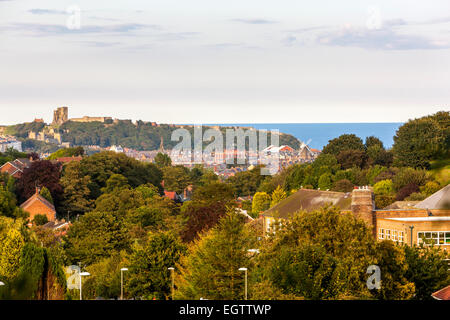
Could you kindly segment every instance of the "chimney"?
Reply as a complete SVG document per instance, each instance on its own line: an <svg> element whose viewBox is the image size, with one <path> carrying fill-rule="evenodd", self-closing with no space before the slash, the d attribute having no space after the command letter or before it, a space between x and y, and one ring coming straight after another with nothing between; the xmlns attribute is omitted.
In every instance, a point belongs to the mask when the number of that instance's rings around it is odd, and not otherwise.
<svg viewBox="0 0 450 320"><path fill-rule="evenodd" d="M352 195L351 210L354 216L362 219L366 221L369 225L373 226L374 224L375 209L374 196L372 189L366 186L356 188L352 191Z"/></svg>

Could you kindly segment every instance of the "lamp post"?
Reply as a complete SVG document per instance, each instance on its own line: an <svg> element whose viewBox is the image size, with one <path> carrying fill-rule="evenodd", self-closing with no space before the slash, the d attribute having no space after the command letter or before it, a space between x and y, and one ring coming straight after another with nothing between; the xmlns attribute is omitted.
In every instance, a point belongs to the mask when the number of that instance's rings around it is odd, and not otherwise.
<svg viewBox="0 0 450 320"><path fill-rule="evenodd" d="M80 300L82 300L82 277L85 276L90 276L90 273L86 272L81 272L79 273L80 289Z"/></svg>
<svg viewBox="0 0 450 320"><path fill-rule="evenodd" d="M171 274L171 290L172 300L174 300L174 269L173 267L169 267L168 270L170 270Z"/></svg>
<svg viewBox="0 0 450 320"><path fill-rule="evenodd" d="M128 268L121 268L121 300L123 300L123 273L124 271L128 271Z"/></svg>
<svg viewBox="0 0 450 320"><path fill-rule="evenodd" d="M244 271L245 273L245 300L247 300L247 268L242 267L244 268L239 268L239 271Z"/></svg>

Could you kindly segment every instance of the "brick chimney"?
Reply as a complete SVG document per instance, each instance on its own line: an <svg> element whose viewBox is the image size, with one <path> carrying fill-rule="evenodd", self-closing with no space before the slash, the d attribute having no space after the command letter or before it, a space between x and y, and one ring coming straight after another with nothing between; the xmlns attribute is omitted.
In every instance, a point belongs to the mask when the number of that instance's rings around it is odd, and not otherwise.
<svg viewBox="0 0 450 320"><path fill-rule="evenodd" d="M352 197L351 210L354 216L362 219L366 221L370 226L374 226L375 222L375 207L373 189L367 186L361 186L363 187L358 187L354 189L352 193Z"/></svg>

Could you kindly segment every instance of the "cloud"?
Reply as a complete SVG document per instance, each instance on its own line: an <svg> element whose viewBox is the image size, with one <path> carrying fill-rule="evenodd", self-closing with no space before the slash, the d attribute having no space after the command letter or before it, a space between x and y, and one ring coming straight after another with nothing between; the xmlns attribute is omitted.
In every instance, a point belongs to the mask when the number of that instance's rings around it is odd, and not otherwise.
<svg viewBox="0 0 450 320"><path fill-rule="evenodd" d="M450 18L442 18L433 20L418 22L406 21L402 19L383 20L378 28L369 28L365 26L352 26L348 25L341 27L326 26L308 27L287 31L288 35L281 42L286 46L324 45L346 47L357 47L366 49L381 50L422 50L445 49L450 48L450 39L436 39L429 36L410 33L405 32L405 27L416 25L434 24L450 22Z"/></svg>
<svg viewBox="0 0 450 320"><path fill-rule="evenodd" d="M16 31L21 31L30 32L36 35L41 36L63 35L74 34L100 34L104 33L121 34L128 34L134 31L149 29L153 29L156 30L161 28L156 25L139 24L135 23L107 25L81 25L81 29L70 29L63 24L49 24L27 23L16 23L2 28L3 30Z"/></svg>
<svg viewBox="0 0 450 320"><path fill-rule="evenodd" d="M29 12L35 15L43 15L47 14L58 15L66 15L68 14L66 11L49 9L41 9L37 8L35 9L31 9L27 12Z"/></svg>
<svg viewBox="0 0 450 320"><path fill-rule="evenodd" d="M334 46L349 47L358 47L368 49L395 50L441 49L450 48L450 41L434 40L424 36L409 34L401 34L390 28L383 28L376 30L372 30L365 28L348 27L343 29L327 32L319 35L316 39L319 44Z"/></svg>
<svg viewBox="0 0 450 320"><path fill-rule="evenodd" d="M231 21L237 22L249 24L271 24L278 23L277 21L273 21L264 19L234 19Z"/></svg>

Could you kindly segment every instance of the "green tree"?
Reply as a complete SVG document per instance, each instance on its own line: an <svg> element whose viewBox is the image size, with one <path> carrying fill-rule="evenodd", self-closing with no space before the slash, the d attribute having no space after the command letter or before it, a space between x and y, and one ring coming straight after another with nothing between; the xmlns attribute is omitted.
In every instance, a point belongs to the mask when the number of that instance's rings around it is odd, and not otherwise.
<svg viewBox="0 0 450 320"><path fill-rule="evenodd" d="M400 127L394 137L394 143L393 148L395 159L395 163L401 166L429 168L429 161L435 158L446 149L446 140L445 133L447 129L442 126L441 123L430 117L422 118L411 120ZM449 126L447 122L446 126Z"/></svg>
<svg viewBox="0 0 450 320"><path fill-rule="evenodd" d="M126 288L129 296L137 298L143 297L149 299L153 297L160 299L168 299L171 289L171 276L168 268L175 266L186 249L184 245L171 233L166 232L164 233L150 234L147 242L142 246L136 245L133 249L130 259L130 263L127 284Z"/></svg>
<svg viewBox="0 0 450 320"><path fill-rule="evenodd" d="M330 140L328 144L322 149L322 154L331 154L337 156L341 152L347 150L359 150L364 151L365 147L361 139L353 134L343 134L337 138Z"/></svg>
<svg viewBox="0 0 450 320"><path fill-rule="evenodd" d="M379 147L383 149L384 149L384 146L382 141L378 138L374 136L367 136L365 140L365 145L366 149L368 149L375 146Z"/></svg>
<svg viewBox="0 0 450 320"><path fill-rule="evenodd" d="M180 165L176 166L164 167L163 169L164 189L177 192L178 194L182 194L184 190L187 186L191 184L191 178L189 173L189 169L183 166Z"/></svg>
<svg viewBox="0 0 450 320"><path fill-rule="evenodd" d="M420 191L427 196L429 196L433 194L441 189L441 186L436 182L434 181L430 181L420 188Z"/></svg>
<svg viewBox="0 0 450 320"><path fill-rule="evenodd" d="M354 186L352 182L347 179L342 179L337 181L336 180L334 187L333 186L333 191L344 192L350 192L353 190Z"/></svg>
<svg viewBox="0 0 450 320"><path fill-rule="evenodd" d="M343 169L348 169L354 167L363 168L367 165L368 158L364 150L342 150L336 157L337 160Z"/></svg>
<svg viewBox="0 0 450 320"><path fill-rule="evenodd" d="M414 295L415 289L415 285L407 279L406 275L408 268L406 261L405 254L401 247L397 246L393 241L386 240L377 243L377 264L380 268L381 272L381 288L378 290L373 288L372 292L377 299L390 300L402 300L411 299Z"/></svg>
<svg viewBox="0 0 450 320"><path fill-rule="evenodd" d="M18 274L20 263L21 252L23 247L25 243L24 239L20 232L14 228L10 228L7 232L5 237L1 239L0 248L0 278L10 280L14 278Z"/></svg>
<svg viewBox="0 0 450 320"><path fill-rule="evenodd" d="M264 192L258 192L253 196L252 207L252 212L256 214L264 211L270 208L271 196Z"/></svg>
<svg viewBox="0 0 450 320"><path fill-rule="evenodd" d="M1 215L9 217L13 217L16 209L16 199L14 195L6 188L2 185L0 185L0 215Z"/></svg>
<svg viewBox="0 0 450 320"><path fill-rule="evenodd" d="M92 183L91 176L82 174L81 163L73 161L65 165L63 169L63 173L60 182L64 190L61 211L65 214L70 214L73 216L90 211L94 208L94 201L91 196L91 191L89 187Z"/></svg>
<svg viewBox="0 0 450 320"><path fill-rule="evenodd" d="M280 186L279 186L272 192L271 206L273 206L280 202L286 198L287 198L287 195L283 188Z"/></svg>
<svg viewBox="0 0 450 320"><path fill-rule="evenodd" d="M69 263L76 263L80 262L84 264L91 264L111 255L112 252L130 248L129 238L126 229L121 220L114 213L101 212L93 211L82 216L70 228L64 240L64 247Z"/></svg>
<svg viewBox="0 0 450 320"><path fill-rule="evenodd" d="M35 214L33 221L33 225L38 226L40 226L46 224L48 221L48 219L46 215L41 214L37 214L36 216Z"/></svg>
<svg viewBox="0 0 450 320"><path fill-rule="evenodd" d="M40 191L40 195L51 203L53 204L54 203L53 200L52 196L49 190L44 186Z"/></svg>
<svg viewBox="0 0 450 320"><path fill-rule="evenodd" d="M331 176L331 174L327 173L323 173L319 178L318 183L318 187L322 190L324 190L331 189L332 185Z"/></svg>
<svg viewBox="0 0 450 320"><path fill-rule="evenodd" d="M450 284L450 276L447 270L449 265L444 261L447 257L444 251L436 247L426 246L403 246L402 248L404 251L408 268L405 274L407 279L415 284L415 294L414 299L421 300L428 300L432 299L431 294L436 291Z"/></svg>
<svg viewBox="0 0 450 320"><path fill-rule="evenodd" d="M203 298L219 300L224 299L243 299L244 274L238 268L246 267L252 270L253 262L246 251L254 246L250 231L247 228L241 215L233 212L230 212L219 221L218 225L205 234L190 247L187 255L182 258L179 265L180 275L176 282L178 286L176 294L176 298L187 299L196 299Z"/></svg>
<svg viewBox="0 0 450 320"><path fill-rule="evenodd" d="M392 181L393 180L384 180L377 182L373 187L374 189L374 193L377 195L389 195L394 193L394 185Z"/></svg>
<svg viewBox="0 0 450 320"><path fill-rule="evenodd" d="M154 161L156 165L160 168L171 166L172 164L171 158L166 154L159 152L155 157Z"/></svg>

